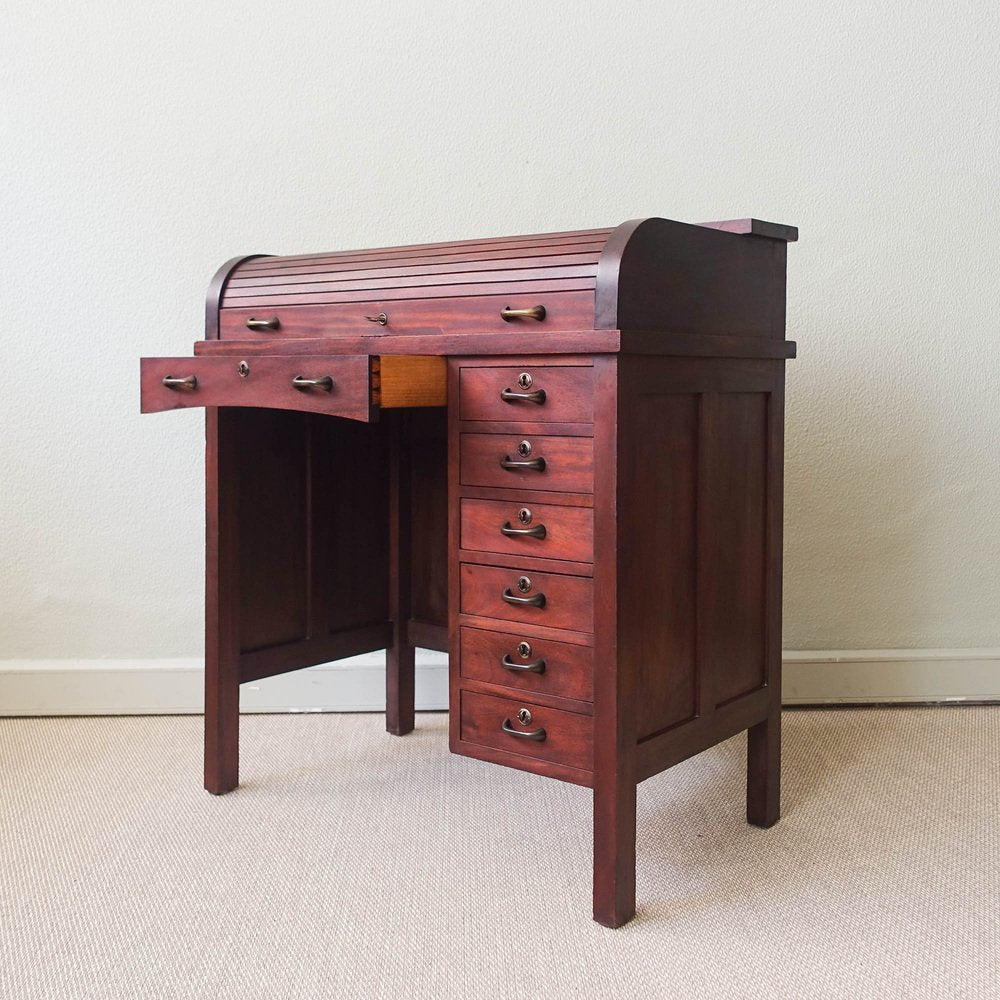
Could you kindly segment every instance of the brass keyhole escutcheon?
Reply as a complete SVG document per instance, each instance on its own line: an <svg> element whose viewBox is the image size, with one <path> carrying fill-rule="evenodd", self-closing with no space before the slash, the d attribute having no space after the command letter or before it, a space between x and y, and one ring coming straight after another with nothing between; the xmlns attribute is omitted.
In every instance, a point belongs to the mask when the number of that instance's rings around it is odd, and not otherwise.
<svg viewBox="0 0 1000 1000"><path fill-rule="evenodd" d="M526 708L521 708L517 714L517 718L520 724L526 726L530 724L532 720L532 713Z"/></svg>
<svg viewBox="0 0 1000 1000"><path fill-rule="evenodd" d="M527 642L523 641L518 643L517 648L517 653L521 658L526 660L530 658L532 651L532 646Z"/></svg>
<svg viewBox="0 0 1000 1000"><path fill-rule="evenodd" d="M529 440L522 440L517 447L518 454L522 457L527 457L531 455L532 451L532 446Z"/></svg>
<svg viewBox="0 0 1000 1000"><path fill-rule="evenodd" d="M526 526L530 524L533 518L531 510L527 507L519 509L517 516L519 523Z"/></svg>
<svg viewBox="0 0 1000 1000"><path fill-rule="evenodd" d="M518 579L516 584L518 591L525 594L530 592L532 588L532 583L529 577L523 576Z"/></svg>
<svg viewBox="0 0 1000 1000"><path fill-rule="evenodd" d="M521 389L527 390L532 386L533 382L532 376L529 373L525 372L518 375L518 384Z"/></svg>
<svg viewBox="0 0 1000 1000"><path fill-rule="evenodd" d="M239 362L237 369L238 374L240 378L247 378L250 372L249 364L244 360Z"/></svg>

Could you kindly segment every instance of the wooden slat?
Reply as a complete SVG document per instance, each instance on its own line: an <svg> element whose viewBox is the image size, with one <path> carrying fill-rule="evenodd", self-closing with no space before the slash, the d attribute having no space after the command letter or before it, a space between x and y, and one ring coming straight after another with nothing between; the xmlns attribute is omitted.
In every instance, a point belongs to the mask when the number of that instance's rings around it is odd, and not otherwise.
<svg viewBox="0 0 1000 1000"><path fill-rule="evenodd" d="M595 273L599 254L595 252L552 255L540 257L520 256L500 259L492 258L467 259L456 261L427 260L417 264L393 263L374 269L367 263L352 263L339 267L314 267L303 273L278 270L263 273L255 272L252 277L235 275L228 284L229 289L273 284L343 280L357 280L386 277L404 277L410 275L422 275L527 269L543 269L567 266L589 266Z"/></svg>
<svg viewBox="0 0 1000 1000"><path fill-rule="evenodd" d="M253 258L261 267L240 269L240 275L249 277L337 272L375 267L392 268L411 266L436 266L440 264L484 261L498 263L510 259L523 259L543 263L551 257L576 256L598 260L605 244L601 241L568 245L556 245L535 249L528 255L523 247L490 252L479 250L439 255L425 255L312 262L302 265L284 258Z"/></svg>
<svg viewBox="0 0 1000 1000"><path fill-rule="evenodd" d="M382 302L403 299L446 298L454 299L456 286L439 284L427 287L390 288L382 290L368 289L346 292L319 292L307 294L263 294L229 300L228 296L224 305L242 308L264 306L324 304L351 302ZM513 295L526 292L537 296L558 292L593 290L594 278L539 279L534 281L528 280L502 283L502 288L497 283L463 284L461 288L462 296L491 295Z"/></svg>
<svg viewBox="0 0 1000 1000"><path fill-rule="evenodd" d="M266 285L240 287L231 282L225 292L227 304L234 305L238 299L266 294L292 295L359 290L379 291L383 289L479 284L571 278L592 278L597 274L594 265L500 270L467 271L448 274L429 273L398 276L374 275L366 280L350 275L329 280L289 283L274 279Z"/></svg>
<svg viewBox="0 0 1000 1000"><path fill-rule="evenodd" d="M550 237L501 238L482 241L461 241L450 243L417 245L363 250L337 251L313 254L281 256L279 260L303 264L313 262L390 257L401 258L465 251L484 250L488 253L494 250L513 249L529 250L534 247L543 248L548 246L598 243L612 230L598 230L567 234L555 234ZM255 264L247 263L247 268L253 268Z"/></svg>

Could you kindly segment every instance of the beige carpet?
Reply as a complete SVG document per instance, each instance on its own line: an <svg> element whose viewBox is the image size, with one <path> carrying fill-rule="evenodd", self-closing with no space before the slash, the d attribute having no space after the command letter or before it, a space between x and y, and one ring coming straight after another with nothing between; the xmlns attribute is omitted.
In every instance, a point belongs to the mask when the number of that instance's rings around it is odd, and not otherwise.
<svg viewBox="0 0 1000 1000"><path fill-rule="evenodd" d="M403 739L386 736L380 715L245 716L242 788L217 799L200 790L200 718L0 719L0 997L19 998L435 998L875 998L1000 997L1000 707L794 711L785 714L784 820L768 832L744 824L742 736L641 785L639 799L638 917L621 931L605 930L590 919L590 795L589 791L449 755L444 715L418 715L418 731Z"/></svg>

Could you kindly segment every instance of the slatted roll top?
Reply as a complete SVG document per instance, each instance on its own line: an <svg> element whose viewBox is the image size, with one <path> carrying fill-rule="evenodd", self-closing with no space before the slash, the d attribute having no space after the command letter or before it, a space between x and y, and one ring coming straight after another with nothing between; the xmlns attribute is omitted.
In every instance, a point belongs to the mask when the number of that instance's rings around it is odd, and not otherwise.
<svg viewBox="0 0 1000 1000"><path fill-rule="evenodd" d="M246 339L329 336L350 333L498 332L516 327L536 331L606 329L640 325L657 330L657 315L667 303L623 317L618 312L618 289L622 281L651 284L667 295L672 316L678 317L677 303L710 290L684 281L703 270L703 262L682 259L691 255L691 230L697 231L695 243L706 243L705 254L745 256L749 248L757 256L783 250L785 237L758 234L750 241L742 234L656 219L630 221L614 228L289 256L254 255L228 262L214 278L207 301L207 338ZM685 254L671 253L672 245L685 247Z"/></svg>

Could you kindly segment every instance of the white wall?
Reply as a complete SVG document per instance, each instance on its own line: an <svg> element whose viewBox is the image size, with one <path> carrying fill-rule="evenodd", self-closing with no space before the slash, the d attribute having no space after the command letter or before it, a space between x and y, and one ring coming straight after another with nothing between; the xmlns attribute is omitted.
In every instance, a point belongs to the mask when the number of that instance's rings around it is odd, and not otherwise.
<svg viewBox="0 0 1000 1000"><path fill-rule="evenodd" d="M998 199L998 15L988 2L811 3L798 0L600 4L514 0L506 3L150 2L7 0L0 12L3 380L0 443L0 659L198 657L202 639L202 413L138 416L138 356L188 353L201 334L203 293L216 266L239 252L286 253L610 225L644 214L694 221L748 215L800 226L802 242L789 246L789 336L800 343L800 358L789 365L785 646L801 650L1000 646L1000 531Z"/></svg>

